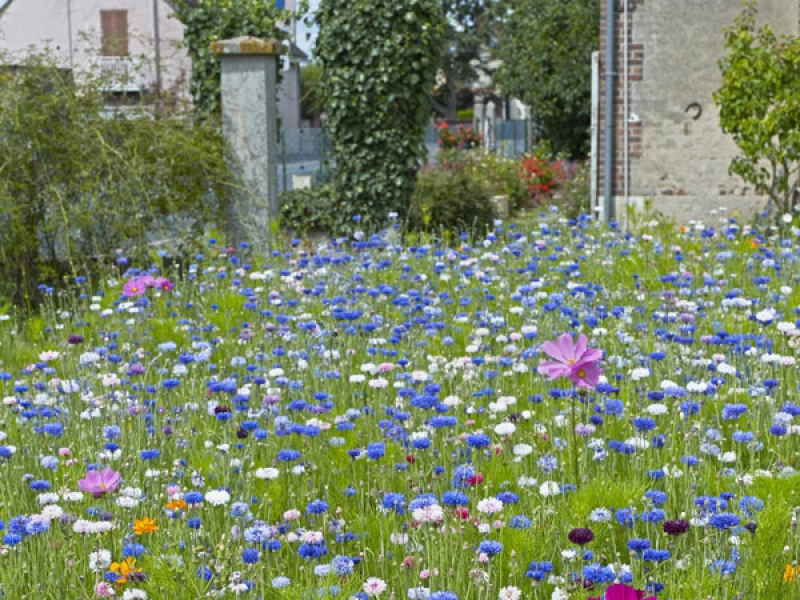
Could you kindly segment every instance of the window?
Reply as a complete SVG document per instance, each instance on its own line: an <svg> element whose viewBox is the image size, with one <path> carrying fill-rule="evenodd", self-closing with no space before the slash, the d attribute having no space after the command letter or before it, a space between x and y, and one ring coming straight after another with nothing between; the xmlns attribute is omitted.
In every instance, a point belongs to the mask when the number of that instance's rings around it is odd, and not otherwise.
<svg viewBox="0 0 800 600"><path fill-rule="evenodd" d="M101 54L104 56L126 56L128 53L128 10L100 10L101 30Z"/></svg>

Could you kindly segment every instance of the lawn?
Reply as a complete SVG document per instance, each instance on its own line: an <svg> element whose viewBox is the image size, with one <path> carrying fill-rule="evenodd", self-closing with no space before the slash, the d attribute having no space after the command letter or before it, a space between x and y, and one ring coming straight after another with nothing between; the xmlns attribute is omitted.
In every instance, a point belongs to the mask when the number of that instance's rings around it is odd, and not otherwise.
<svg viewBox="0 0 800 600"><path fill-rule="evenodd" d="M499 225L486 237L455 236L446 244L419 235L398 246L377 237L333 243L311 251L298 243L261 261L247 247L224 248L209 239L204 254L173 270L135 269L121 256L98 280L74 279L48 292L40 315L23 319L11 308L0 315L0 586L6 599L67 600L102 597L167 600L227 597L289 599L373 597L443 600L588 599L621 582L664 599L799 598L796 461L800 447L797 347L800 336L800 228L752 228L721 212L706 224L681 228L644 222L634 234L592 222L552 218ZM568 361L580 337L586 363Z"/></svg>

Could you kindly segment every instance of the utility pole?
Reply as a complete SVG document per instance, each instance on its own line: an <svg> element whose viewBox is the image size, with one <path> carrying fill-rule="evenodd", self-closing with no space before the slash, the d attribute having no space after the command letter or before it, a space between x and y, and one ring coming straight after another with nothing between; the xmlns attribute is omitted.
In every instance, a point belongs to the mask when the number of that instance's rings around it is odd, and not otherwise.
<svg viewBox="0 0 800 600"><path fill-rule="evenodd" d="M153 0L153 10L154 42L155 52L155 73L156 77L155 86L155 110L158 114L162 107L162 81L161 64L160 41L160 28L158 4L159 0Z"/></svg>

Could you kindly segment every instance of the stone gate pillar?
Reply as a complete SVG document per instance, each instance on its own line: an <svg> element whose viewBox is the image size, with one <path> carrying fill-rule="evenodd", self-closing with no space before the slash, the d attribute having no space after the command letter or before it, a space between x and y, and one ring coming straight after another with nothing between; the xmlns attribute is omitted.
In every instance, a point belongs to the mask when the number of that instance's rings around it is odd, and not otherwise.
<svg viewBox="0 0 800 600"><path fill-rule="evenodd" d="M279 214L278 193L278 128L276 98L278 57L286 50L278 40L247 37L215 41L210 48L221 60L222 132L233 153L234 169L245 189L234 193L232 202L225 208L228 234L232 243L249 242L257 253L263 253L271 248Z"/></svg>

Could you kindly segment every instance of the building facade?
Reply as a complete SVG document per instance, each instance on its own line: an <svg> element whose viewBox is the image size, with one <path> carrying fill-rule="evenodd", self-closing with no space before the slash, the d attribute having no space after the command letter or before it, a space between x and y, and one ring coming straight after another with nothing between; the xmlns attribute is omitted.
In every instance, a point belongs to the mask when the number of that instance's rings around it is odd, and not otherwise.
<svg viewBox="0 0 800 600"><path fill-rule="evenodd" d="M170 0L0 0L0 49L20 58L32 48L49 48L61 68L70 69L78 78L82 72L99 69L106 77L109 92L134 98L138 95L149 98L158 97L164 101L178 104L190 102L191 61L182 45L184 26L172 16L173 10ZM284 84L279 93L279 114L285 127L299 127L299 67L296 60L305 56L293 46L295 63L284 74ZM277 6L293 11L295 0L277 0Z"/></svg>
<svg viewBox="0 0 800 600"><path fill-rule="evenodd" d="M605 128L606 78L609 67L613 74L613 133L611 139L611 178L612 216L623 221L628 208L642 209L648 201L654 210L680 222L692 219L707 219L710 211L722 207L745 214L752 214L766 206L766 197L758 194L739 178L728 175L728 166L739 152L731 137L722 133L717 108L711 95L722 84L718 62L724 55L723 29L731 25L741 8L741 0L614 0L614 51L612 60L607 60L607 0L601 0L601 30L597 132L597 189L599 216L605 204L606 142ZM776 34L798 35L799 0L758 0L759 21L770 24Z"/></svg>

